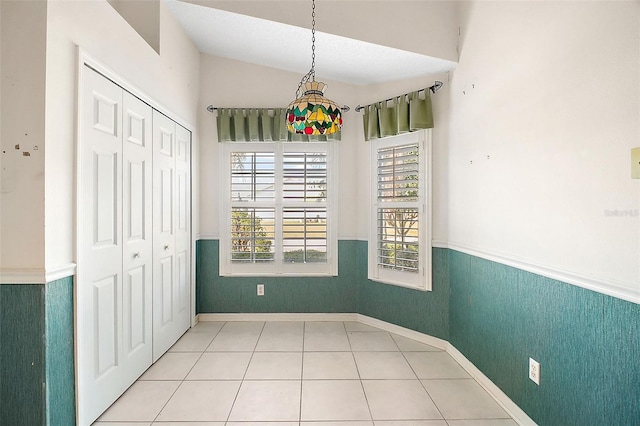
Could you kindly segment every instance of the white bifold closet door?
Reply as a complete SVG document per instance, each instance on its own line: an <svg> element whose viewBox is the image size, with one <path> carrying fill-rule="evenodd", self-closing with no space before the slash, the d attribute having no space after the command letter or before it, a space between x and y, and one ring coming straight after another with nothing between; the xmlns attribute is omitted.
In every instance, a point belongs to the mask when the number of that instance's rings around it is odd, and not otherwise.
<svg viewBox="0 0 640 426"><path fill-rule="evenodd" d="M151 200L152 124L152 108L95 72L87 69L83 76L80 159L78 172L79 186L79 256L77 282L77 345L79 414L80 424L87 424L108 407L152 362L152 208Z"/></svg>
<svg viewBox="0 0 640 426"><path fill-rule="evenodd" d="M104 411L156 360L189 328L190 318L190 132L92 69L84 67L82 77L79 145L78 150L78 261L76 281L76 321L77 405L79 426L89 425Z"/></svg>
<svg viewBox="0 0 640 426"><path fill-rule="evenodd" d="M190 132L161 113L154 110L153 121L153 135L154 187L153 194L154 210L153 229L154 233L153 288L153 344L154 362L180 337L189 326L190 322L189 308L190 304L190 220L189 216L190 196L189 176L190 172Z"/></svg>

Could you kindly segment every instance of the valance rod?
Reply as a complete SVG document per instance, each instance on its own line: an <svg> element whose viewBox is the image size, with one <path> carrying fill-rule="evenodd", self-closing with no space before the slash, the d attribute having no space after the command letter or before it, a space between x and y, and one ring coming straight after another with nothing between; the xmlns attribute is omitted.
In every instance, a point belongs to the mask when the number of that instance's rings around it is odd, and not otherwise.
<svg viewBox="0 0 640 426"><path fill-rule="evenodd" d="M208 105L206 108L207 111L211 113L218 110L219 108L212 105ZM347 105L345 105L340 109L344 112L349 112L351 108ZM271 111L272 111L279 109L283 109L281 108L248 108L251 109L265 109ZM240 109L246 109L244 108L237 108Z"/></svg>
<svg viewBox="0 0 640 426"><path fill-rule="evenodd" d="M443 85L443 81L435 81L433 85L427 88L433 92L431 93L436 93ZM366 106L357 105L355 108L355 111L358 112L362 111ZM390 101L394 99L395 98L389 98L382 102ZM423 91L427 89L421 89L417 92L422 92Z"/></svg>

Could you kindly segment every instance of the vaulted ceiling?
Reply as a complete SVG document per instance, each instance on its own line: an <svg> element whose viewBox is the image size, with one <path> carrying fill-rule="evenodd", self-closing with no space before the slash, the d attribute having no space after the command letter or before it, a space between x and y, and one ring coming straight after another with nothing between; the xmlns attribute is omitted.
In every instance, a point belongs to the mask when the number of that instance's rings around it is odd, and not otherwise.
<svg viewBox="0 0 640 426"><path fill-rule="evenodd" d="M316 73L318 78L333 80L359 85L378 83L449 71L456 66L455 37L458 31L454 26L455 11L451 3L407 1L316 0ZM239 60L303 74L311 69L311 0L248 1L194 0L188 1L164 0L167 7L202 53ZM414 15L425 13L424 17Z"/></svg>

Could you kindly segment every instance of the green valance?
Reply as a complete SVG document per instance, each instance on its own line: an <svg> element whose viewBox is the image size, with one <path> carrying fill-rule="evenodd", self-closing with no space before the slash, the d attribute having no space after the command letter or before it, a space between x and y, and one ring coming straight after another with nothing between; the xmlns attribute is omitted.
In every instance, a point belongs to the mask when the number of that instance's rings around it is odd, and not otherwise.
<svg viewBox="0 0 640 426"><path fill-rule="evenodd" d="M426 88L422 97L420 95L421 91L417 91L402 95L389 100L375 103L364 107L363 123L365 140L381 138L434 127L433 118L430 89Z"/></svg>
<svg viewBox="0 0 640 426"><path fill-rule="evenodd" d="M217 129L219 142L256 141L292 141L299 142L341 140L341 131L328 135L311 136L289 133L285 121L286 108L260 108L217 108Z"/></svg>

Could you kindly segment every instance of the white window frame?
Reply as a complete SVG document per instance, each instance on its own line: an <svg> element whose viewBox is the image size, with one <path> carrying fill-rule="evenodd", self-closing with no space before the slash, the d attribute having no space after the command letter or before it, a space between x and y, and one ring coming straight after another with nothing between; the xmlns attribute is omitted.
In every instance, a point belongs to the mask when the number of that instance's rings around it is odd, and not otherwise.
<svg viewBox="0 0 640 426"><path fill-rule="evenodd" d="M415 132L377 139L370 141L370 188L371 206L369 220L368 275L369 280L425 291L432 291L432 197L431 172L432 168L431 137L431 130L427 129ZM418 142L419 169L418 196L417 206L419 217L419 239L418 272L408 272L378 267L378 209L392 207L389 202L378 201L378 149L405 145Z"/></svg>
<svg viewBox="0 0 640 426"><path fill-rule="evenodd" d="M220 276L336 276L338 272L337 251L337 220L338 216L337 205L337 148L333 142L229 142L221 143L220 170L221 193L220 212ZM231 261L231 213L233 204L231 200L231 152L244 152L275 153L275 199L272 204L276 210L275 227L275 260L268 262L244 263ZM314 206L311 202L289 201L283 198L283 172L282 161L285 152L326 152L327 184L327 200L322 204L326 206L327 262L291 263L284 262L282 230L282 213L284 208L293 207ZM266 208L270 203L261 203Z"/></svg>

